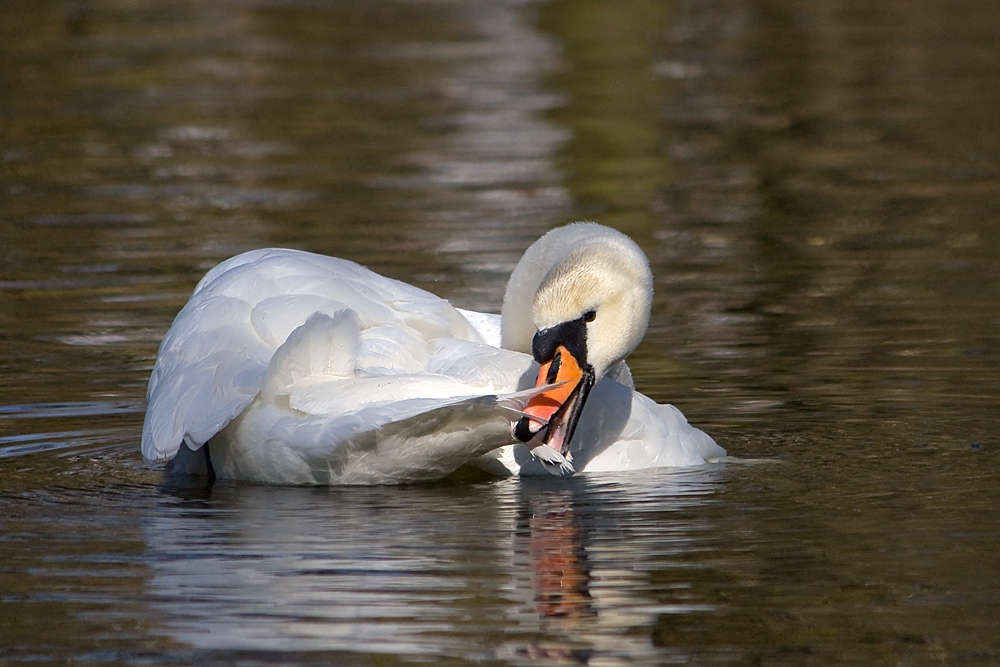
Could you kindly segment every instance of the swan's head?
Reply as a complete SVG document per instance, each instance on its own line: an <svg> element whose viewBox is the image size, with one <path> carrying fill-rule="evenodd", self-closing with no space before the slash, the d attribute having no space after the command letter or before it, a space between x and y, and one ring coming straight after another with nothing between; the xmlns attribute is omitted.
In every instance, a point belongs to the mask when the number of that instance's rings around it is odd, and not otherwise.
<svg viewBox="0 0 1000 667"><path fill-rule="evenodd" d="M527 416L515 423L514 436L533 447L544 443L564 455L591 386L637 347L647 329L652 297L652 277L648 261L639 247L623 233L592 223L578 223L553 230L532 244L512 274L505 297L502 318L502 346L531 353L540 365L537 386L556 385L531 399L525 410Z"/></svg>

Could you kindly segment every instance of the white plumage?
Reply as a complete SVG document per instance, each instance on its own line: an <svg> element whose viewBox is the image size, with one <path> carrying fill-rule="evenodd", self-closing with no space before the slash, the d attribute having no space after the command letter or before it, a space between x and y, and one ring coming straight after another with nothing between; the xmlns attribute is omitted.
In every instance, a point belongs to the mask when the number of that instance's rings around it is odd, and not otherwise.
<svg viewBox="0 0 1000 667"><path fill-rule="evenodd" d="M528 402L546 387L533 388L539 366L528 353L499 348L500 316L459 310L428 292L379 275L349 261L292 250L268 249L245 253L219 264L205 275L163 339L150 381L141 452L148 461L169 460L175 472L206 473L209 465L202 449L208 444L212 469L220 477L271 483L303 484L394 483L438 479L469 463L499 474L546 474L546 468L524 444L515 444L510 430ZM612 359L597 371L597 380L567 452L577 471L623 470L666 465L697 465L726 454L709 436L690 426L676 407L657 404L634 391L622 358L632 351L601 348L601 316L588 329L586 345L596 359ZM599 254L630 240L616 231L589 223L580 223L552 231L541 240L561 251L526 253L540 282L552 271L573 272L565 257L589 257L588 244ZM517 311L522 330L525 313L531 318L536 294L512 297L509 288L503 312ZM614 336L638 342L646 326ZM530 330L527 338L507 345L516 349L531 350ZM586 309L600 302L586 296Z"/></svg>

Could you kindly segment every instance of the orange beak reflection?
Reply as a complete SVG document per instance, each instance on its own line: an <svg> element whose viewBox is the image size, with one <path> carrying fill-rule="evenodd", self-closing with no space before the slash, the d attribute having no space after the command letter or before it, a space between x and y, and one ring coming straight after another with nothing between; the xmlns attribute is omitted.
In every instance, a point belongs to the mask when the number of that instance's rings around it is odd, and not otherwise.
<svg viewBox="0 0 1000 667"><path fill-rule="evenodd" d="M590 366L582 367L574 356L565 346L559 345L550 361L543 363L540 367L536 387L552 386L529 400L523 411L524 416L514 426L513 435L528 446L539 460L550 463L558 463L564 472L572 470L569 444L588 394L594 383L594 371ZM554 455L547 461L543 453L547 448L537 449L541 445L547 445L550 452L554 449Z"/></svg>

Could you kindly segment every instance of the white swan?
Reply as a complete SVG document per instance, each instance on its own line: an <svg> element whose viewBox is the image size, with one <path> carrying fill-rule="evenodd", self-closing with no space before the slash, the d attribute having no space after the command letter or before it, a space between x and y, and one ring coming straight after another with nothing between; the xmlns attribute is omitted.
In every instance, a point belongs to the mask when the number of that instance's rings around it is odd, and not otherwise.
<svg viewBox="0 0 1000 667"><path fill-rule="evenodd" d="M709 436L690 426L676 407L657 404L634 390L624 358L640 343L648 322L653 281L646 256L627 235L593 223L576 223L550 231L529 248L511 275L500 316L461 310L423 290L378 275L350 261L287 249L254 250L223 262L207 272L163 339L149 384L141 453L147 461L169 460L172 471L279 484L361 484L412 482L442 478L468 463L499 475L625 470L657 466L697 465L726 454Z"/></svg>

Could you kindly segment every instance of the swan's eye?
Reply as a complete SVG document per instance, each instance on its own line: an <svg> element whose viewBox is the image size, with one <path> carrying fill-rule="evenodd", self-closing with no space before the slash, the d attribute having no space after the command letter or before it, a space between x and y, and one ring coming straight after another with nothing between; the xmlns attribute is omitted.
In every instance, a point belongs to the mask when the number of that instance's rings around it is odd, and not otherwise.
<svg viewBox="0 0 1000 667"><path fill-rule="evenodd" d="M583 320L586 322L593 322L596 318L596 310L591 310L584 313Z"/></svg>

